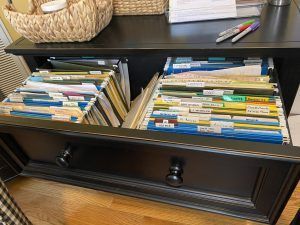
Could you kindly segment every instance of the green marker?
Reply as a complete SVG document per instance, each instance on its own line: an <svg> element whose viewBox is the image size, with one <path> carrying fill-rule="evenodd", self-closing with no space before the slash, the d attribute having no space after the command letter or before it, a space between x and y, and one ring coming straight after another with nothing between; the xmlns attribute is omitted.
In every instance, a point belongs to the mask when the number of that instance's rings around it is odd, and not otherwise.
<svg viewBox="0 0 300 225"><path fill-rule="evenodd" d="M236 26L231 28L224 31L219 34L220 37L225 35L231 32L236 29L238 29L246 25L252 24L256 21L254 19L250 19L252 20L249 20Z"/></svg>

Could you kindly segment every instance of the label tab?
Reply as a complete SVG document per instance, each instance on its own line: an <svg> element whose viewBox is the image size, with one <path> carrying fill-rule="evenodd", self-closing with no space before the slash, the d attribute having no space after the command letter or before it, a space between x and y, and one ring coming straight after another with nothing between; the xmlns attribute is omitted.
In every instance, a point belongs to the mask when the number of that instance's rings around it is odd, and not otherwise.
<svg viewBox="0 0 300 225"><path fill-rule="evenodd" d="M203 100L201 101L206 101L210 102L214 100L213 99L212 97L202 97L198 96L200 97L196 96L193 96L192 99Z"/></svg>
<svg viewBox="0 0 300 225"><path fill-rule="evenodd" d="M90 71L88 72L92 75L101 75L103 73L100 71Z"/></svg>
<svg viewBox="0 0 300 225"><path fill-rule="evenodd" d="M205 82L186 82L186 87L205 87Z"/></svg>
<svg viewBox="0 0 300 225"><path fill-rule="evenodd" d="M9 99L11 102L23 102L23 96L21 95L12 95L14 96L10 96Z"/></svg>
<svg viewBox="0 0 300 225"><path fill-rule="evenodd" d="M153 115L163 115L176 116L180 113L179 112L175 112L165 111L155 111L154 110Z"/></svg>
<svg viewBox="0 0 300 225"><path fill-rule="evenodd" d="M193 61L190 63L191 67L201 67L201 61Z"/></svg>
<svg viewBox="0 0 300 225"><path fill-rule="evenodd" d="M234 95L230 96L232 95L228 96L230 95L224 95L223 98L224 101L239 102L245 102L246 100L246 96L242 96Z"/></svg>
<svg viewBox="0 0 300 225"><path fill-rule="evenodd" d="M203 95L221 96L225 93L224 92L223 90L203 90Z"/></svg>
<svg viewBox="0 0 300 225"><path fill-rule="evenodd" d="M49 71L47 70L39 70L39 73L49 74Z"/></svg>
<svg viewBox="0 0 300 225"><path fill-rule="evenodd" d="M53 92L48 92L48 95L51 97L63 97L63 93Z"/></svg>
<svg viewBox="0 0 300 225"><path fill-rule="evenodd" d="M234 94L234 90L233 90L223 89L225 90L221 90L223 91L223 95L230 95Z"/></svg>
<svg viewBox="0 0 300 225"><path fill-rule="evenodd" d="M64 79L62 77L58 76L50 76L49 79L52 80L57 81L61 81Z"/></svg>
<svg viewBox="0 0 300 225"><path fill-rule="evenodd" d="M202 107L203 103L201 102L181 102L181 106L193 106Z"/></svg>
<svg viewBox="0 0 300 225"><path fill-rule="evenodd" d="M169 110L172 110L182 112L189 112L189 108L176 106L171 106L173 107L169 107Z"/></svg>
<svg viewBox="0 0 300 225"><path fill-rule="evenodd" d="M213 109L205 108L190 108L190 112L193 113L198 113L211 114L212 110Z"/></svg>
<svg viewBox="0 0 300 225"><path fill-rule="evenodd" d="M76 101L84 101L84 96L68 96L69 100Z"/></svg>
<svg viewBox="0 0 300 225"><path fill-rule="evenodd" d="M0 113L3 114L9 115L10 113L13 109L11 106L0 106Z"/></svg>
<svg viewBox="0 0 300 225"><path fill-rule="evenodd" d="M220 134L222 130L222 128L220 127L211 127L201 126L197 126L197 127L198 132L207 133L215 133Z"/></svg>
<svg viewBox="0 0 300 225"><path fill-rule="evenodd" d="M265 102L267 102L269 101L269 98L265 97L260 97L250 96L246 96L246 100L249 101Z"/></svg>
<svg viewBox="0 0 300 225"><path fill-rule="evenodd" d="M203 94L206 95L210 95L221 96L225 94L226 95L232 95L234 92L234 90L228 90L218 89L214 89L212 90L203 90Z"/></svg>
<svg viewBox="0 0 300 225"><path fill-rule="evenodd" d="M211 121L210 124L212 127L216 127L227 128L234 128L234 124L233 122L225 121Z"/></svg>
<svg viewBox="0 0 300 225"><path fill-rule="evenodd" d="M97 64L98 62L98 65L105 65L106 64L104 60L98 60Z"/></svg>
<svg viewBox="0 0 300 225"><path fill-rule="evenodd" d="M209 102L204 102L202 103L204 107L209 107L218 108L222 108L223 107L223 103Z"/></svg>
<svg viewBox="0 0 300 225"><path fill-rule="evenodd" d="M199 122L199 118L195 117L187 116L178 116L177 118L178 122L184 122L197 123Z"/></svg>
<svg viewBox="0 0 300 225"><path fill-rule="evenodd" d="M63 101L63 106L70 107L78 107L78 102L73 102L65 101L64 103Z"/></svg>
<svg viewBox="0 0 300 225"><path fill-rule="evenodd" d="M164 99L163 101L167 103L180 103L181 101L181 99Z"/></svg>
<svg viewBox="0 0 300 225"><path fill-rule="evenodd" d="M174 124L170 123L155 123L156 128L157 127L164 128L174 128Z"/></svg>
<svg viewBox="0 0 300 225"><path fill-rule="evenodd" d="M180 64L173 64L173 69L190 69L191 67L192 66L188 63L182 63Z"/></svg>
<svg viewBox="0 0 300 225"><path fill-rule="evenodd" d="M261 106L251 105L247 105L246 108L246 114L262 115L268 115L270 114L270 110L268 106Z"/></svg>

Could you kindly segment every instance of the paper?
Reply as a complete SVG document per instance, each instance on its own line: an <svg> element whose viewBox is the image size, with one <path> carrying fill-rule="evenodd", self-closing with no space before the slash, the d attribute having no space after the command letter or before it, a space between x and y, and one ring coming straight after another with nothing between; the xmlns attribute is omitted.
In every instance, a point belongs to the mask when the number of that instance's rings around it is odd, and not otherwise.
<svg viewBox="0 0 300 225"><path fill-rule="evenodd" d="M121 81L117 80L116 75L120 69L121 64L117 65L120 60L109 60L76 58L58 57L49 60L53 68L48 70L46 73L42 70L38 70L39 72L35 72L24 82L22 86L16 89L14 93L10 94L0 105L4 109L9 106L11 110L2 110L0 113L12 116L40 119L57 120L66 122L83 123L97 125L119 127L124 120L129 110L124 90L121 86ZM118 75L120 79L123 75Z"/></svg>
<svg viewBox="0 0 300 225"><path fill-rule="evenodd" d="M283 111L279 96L276 96L276 85L270 83L272 74L267 75L269 60L262 58L257 59L249 58L210 58L206 61L202 59L188 57L183 58L168 58L164 68L166 75L160 79L154 94L150 100L138 128L146 130L203 136L218 137L241 140L281 144L289 142L289 136L286 130L286 123L285 119L282 115ZM202 62L190 71L189 71L193 62ZM182 2L188 4L188 0ZM225 68L229 66L233 68Z"/></svg>
<svg viewBox="0 0 300 225"><path fill-rule="evenodd" d="M195 21L208 20L224 18L232 18L237 16L236 4L236 0L169 0L169 22L173 23L180 22Z"/></svg>

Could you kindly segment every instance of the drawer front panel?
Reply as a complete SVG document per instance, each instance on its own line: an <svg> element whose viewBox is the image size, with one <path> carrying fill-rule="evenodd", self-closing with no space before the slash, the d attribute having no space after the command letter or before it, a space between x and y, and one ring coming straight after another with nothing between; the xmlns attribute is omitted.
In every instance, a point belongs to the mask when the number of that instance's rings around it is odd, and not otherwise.
<svg viewBox="0 0 300 225"><path fill-rule="evenodd" d="M252 193L262 167L259 163L252 164L254 160L246 161L239 157L235 157L195 151L182 151L171 147L159 146L155 146L145 143L128 143L120 141L101 140L77 137L52 133L46 133L33 131L21 132L14 132L14 137L31 160L55 164L56 158L67 146L71 146L71 157L69 163L69 168L109 174L150 181L166 185L166 177L170 172L170 166L178 164L183 171L181 175L183 181L181 187L186 189L206 191L247 198L251 198Z"/></svg>
<svg viewBox="0 0 300 225"><path fill-rule="evenodd" d="M101 138L72 132L46 131L31 129L26 130L10 127L6 131L16 142L29 159L28 163L25 167L25 174L35 175L39 177L60 179L67 182L78 183L83 186L87 183L96 188L169 202L182 205L240 216L265 222L269 221L267 215L276 202L283 185L293 165L289 163L271 160L225 154L189 149L180 148L159 142L155 143L147 141L130 141L126 139ZM63 168L56 165L56 158L66 149L70 149L69 168ZM172 175L172 182L166 180L167 175ZM32 168L34 164L42 165L41 168ZM181 172L171 170L178 167Z"/></svg>

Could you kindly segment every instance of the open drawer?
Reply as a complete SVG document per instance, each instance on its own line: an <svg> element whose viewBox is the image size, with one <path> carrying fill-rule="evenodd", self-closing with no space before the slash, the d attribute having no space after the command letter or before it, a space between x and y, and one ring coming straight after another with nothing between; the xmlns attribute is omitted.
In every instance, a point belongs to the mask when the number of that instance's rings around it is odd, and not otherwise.
<svg viewBox="0 0 300 225"><path fill-rule="evenodd" d="M279 145L206 137L117 128L30 119L5 117L1 116L0 121L1 145L19 164L23 175L44 178L97 189L146 198L174 204L226 214L267 223L275 223L299 179L300 165L300 149L289 145Z"/></svg>

